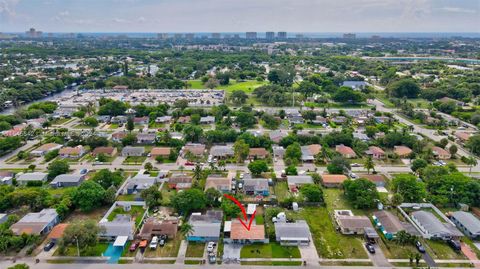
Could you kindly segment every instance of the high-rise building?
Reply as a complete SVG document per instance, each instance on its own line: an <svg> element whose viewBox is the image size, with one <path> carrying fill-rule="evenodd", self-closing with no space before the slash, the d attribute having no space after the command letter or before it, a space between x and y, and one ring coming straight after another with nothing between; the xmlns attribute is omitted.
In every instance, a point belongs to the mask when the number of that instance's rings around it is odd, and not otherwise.
<svg viewBox="0 0 480 269"><path fill-rule="evenodd" d="M257 39L257 32L246 32L246 39Z"/></svg>
<svg viewBox="0 0 480 269"><path fill-rule="evenodd" d="M273 32L266 32L266 39L271 40L275 38L275 33Z"/></svg>
<svg viewBox="0 0 480 269"><path fill-rule="evenodd" d="M175 33L174 36L175 39L182 39L183 38L183 34L181 33Z"/></svg>
<svg viewBox="0 0 480 269"><path fill-rule="evenodd" d="M238 34L234 34L234 38L233 36L234 39L239 39L240 37L240 35Z"/></svg>
<svg viewBox="0 0 480 269"><path fill-rule="evenodd" d="M185 36L186 39L189 40L193 40L195 37L194 33L186 33Z"/></svg>
<svg viewBox="0 0 480 269"><path fill-rule="evenodd" d="M168 34L166 33L158 33L157 36L158 39L168 39Z"/></svg>
<svg viewBox="0 0 480 269"><path fill-rule="evenodd" d="M30 28L28 32L27 30L25 33L27 37L32 38L38 38L42 36L43 32L39 31L35 31L37 30L34 28Z"/></svg>
<svg viewBox="0 0 480 269"><path fill-rule="evenodd" d="M287 37L287 32L278 32L277 38L278 37L280 39L286 39Z"/></svg>
<svg viewBox="0 0 480 269"><path fill-rule="evenodd" d="M343 38L348 39L354 39L356 38L356 34L352 33L345 33L344 35L343 33Z"/></svg>
<svg viewBox="0 0 480 269"><path fill-rule="evenodd" d="M211 36L213 39L220 39L221 38L221 34L219 33L212 33Z"/></svg>
<svg viewBox="0 0 480 269"><path fill-rule="evenodd" d="M299 39L303 39L304 37L304 35L302 34L296 34L296 38Z"/></svg>

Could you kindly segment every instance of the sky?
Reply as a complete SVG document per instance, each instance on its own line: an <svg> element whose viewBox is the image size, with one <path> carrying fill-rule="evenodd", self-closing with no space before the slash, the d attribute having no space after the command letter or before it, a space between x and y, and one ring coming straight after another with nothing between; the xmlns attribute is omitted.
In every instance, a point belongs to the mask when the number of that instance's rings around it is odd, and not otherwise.
<svg viewBox="0 0 480 269"><path fill-rule="evenodd" d="M216 32L275 31L302 32L470 32L480 33L480 0L0 0L0 32L22 32L32 27L45 32Z"/></svg>

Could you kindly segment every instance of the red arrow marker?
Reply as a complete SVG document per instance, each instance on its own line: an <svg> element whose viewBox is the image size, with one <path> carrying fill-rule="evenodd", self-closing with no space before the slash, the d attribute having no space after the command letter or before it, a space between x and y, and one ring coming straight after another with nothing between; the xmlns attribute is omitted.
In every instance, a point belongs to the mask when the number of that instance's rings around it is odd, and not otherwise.
<svg viewBox="0 0 480 269"><path fill-rule="evenodd" d="M224 194L224 196L234 202L241 210L245 221L243 221L239 216L238 218L241 224L249 231L250 231L252 222L255 217L256 211L254 211L254 212L250 220L251 221L248 221L247 214L244 206L237 200L234 197L227 194ZM247 224L247 220L248 222L248 227Z"/></svg>

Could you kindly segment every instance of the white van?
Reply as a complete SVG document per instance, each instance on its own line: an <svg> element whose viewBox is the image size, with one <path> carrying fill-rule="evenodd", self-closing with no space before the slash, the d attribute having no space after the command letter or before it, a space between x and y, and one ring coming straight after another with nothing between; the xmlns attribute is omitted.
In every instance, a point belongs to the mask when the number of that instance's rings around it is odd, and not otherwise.
<svg viewBox="0 0 480 269"><path fill-rule="evenodd" d="M156 236L154 236L151 241L150 244L150 249L156 249L158 245L158 237Z"/></svg>

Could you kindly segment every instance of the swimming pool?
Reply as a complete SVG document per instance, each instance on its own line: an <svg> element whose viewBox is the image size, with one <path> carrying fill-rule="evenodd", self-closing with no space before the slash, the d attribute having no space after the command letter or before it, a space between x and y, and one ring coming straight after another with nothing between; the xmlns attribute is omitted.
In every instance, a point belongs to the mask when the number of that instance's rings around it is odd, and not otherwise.
<svg viewBox="0 0 480 269"><path fill-rule="evenodd" d="M103 254L104 257L110 257L110 259L106 262L109 263L116 264L122 255L123 251L123 247L117 247L113 246L113 243L110 243L107 249Z"/></svg>

